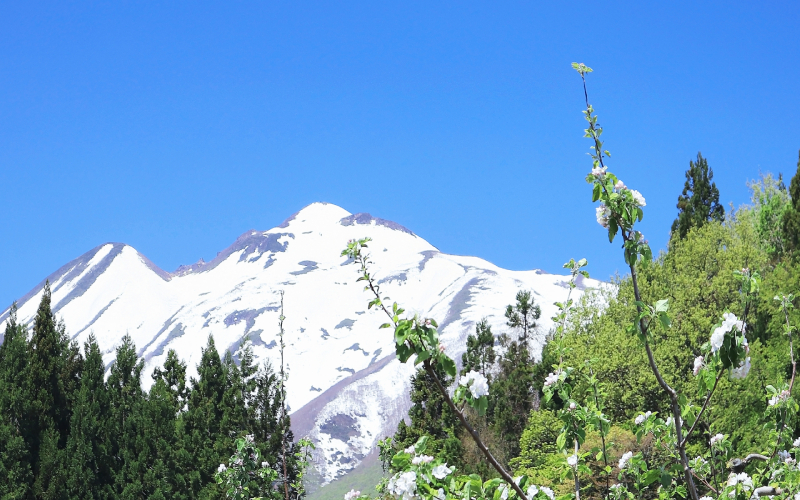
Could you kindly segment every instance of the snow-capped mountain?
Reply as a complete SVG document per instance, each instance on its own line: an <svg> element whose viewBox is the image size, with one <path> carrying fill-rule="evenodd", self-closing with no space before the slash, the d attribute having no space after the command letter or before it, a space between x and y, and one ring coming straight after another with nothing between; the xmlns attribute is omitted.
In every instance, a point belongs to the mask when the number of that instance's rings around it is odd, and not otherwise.
<svg viewBox="0 0 800 500"><path fill-rule="evenodd" d="M458 361L476 321L486 316L497 332L504 331L504 308L521 288L531 290L542 309L542 332L546 332L555 309L552 302L566 298L566 277L537 271L507 271L479 258L447 255L399 224L362 213L354 215L333 204L313 203L269 231L248 231L211 261L182 266L174 274L163 271L130 246L114 242L100 245L49 275L54 311L65 321L69 334L81 342L94 332L108 365L113 361L116 347L126 333L130 334L146 364L145 374L164 362L168 349L175 349L193 374L209 335L213 334L218 350L237 351L246 335L251 339L257 360L279 363L277 344L280 291L285 293L286 358L290 373L287 388L295 434L310 436L317 444L316 466L326 482L351 470L374 448L377 440L393 433L399 420L407 414L409 379L414 369L395 360L392 332L377 328L387 319L366 306L370 298L356 282L357 268L339 255L349 239L371 236L372 269L382 286L382 292L411 312L437 319L447 352ZM33 321L45 281L18 301L18 319L26 324ZM598 285L597 281L583 280L577 291ZM0 318L3 323L9 314L4 311Z"/></svg>

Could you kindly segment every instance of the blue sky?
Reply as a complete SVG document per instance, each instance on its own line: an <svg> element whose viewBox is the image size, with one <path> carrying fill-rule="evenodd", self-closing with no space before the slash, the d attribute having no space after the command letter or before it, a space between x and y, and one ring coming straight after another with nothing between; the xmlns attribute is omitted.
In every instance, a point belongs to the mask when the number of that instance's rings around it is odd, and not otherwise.
<svg viewBox="0 0 800 500"><path fill-rule="evenodd" d="M167 271L202 257L209 260L247 229L269 229L309 202L324 201L402 223L446 253L477 255L505 268L556 271L571 257L588 257L592 276L605 279L623 267L621 255L596 223L585 176L589 168L588 141L582 137L582 89L570 62L584 62L596 70L589 77L590 99L599 113L614 172L648 199L643 230L655 248L664 248L687 166L700 150L709 161L726 207L748 201L746 181L768 171L793 175L800 146L796 113L800 72L800 3L788 2L554 2L119 2L3 2L0 8L0 178L4 236L0 251L0 303L4 307L63 264L107 240L129 243Z"/></svg>

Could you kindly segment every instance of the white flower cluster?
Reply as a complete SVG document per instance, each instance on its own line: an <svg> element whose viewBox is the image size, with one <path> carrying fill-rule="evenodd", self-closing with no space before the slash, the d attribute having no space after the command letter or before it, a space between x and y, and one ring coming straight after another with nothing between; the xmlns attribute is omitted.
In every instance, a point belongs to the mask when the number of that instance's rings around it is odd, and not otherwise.
<svg viewBox="0 0 800 500"><path fill-rule="evenodd" d="M648 411L646 413L640 414L640 415L636 417L635 422L636 425L640 425L646 421L652 414L652 412Z"/></svg>
<svg viewBox="0 0 800 500"><path fill-rule="evenodd" d="M642 207L646 206L646 202L644 197L643 196L639 191L635 190L631 190L631 192L633 199L636 204L637 205Z"/></svg>
<svg viewBox="0 0 800 500"><path fill-rule="evenodd" d="M746 378L750 370L751 366L750 361L750 357L747 357L745 361L738 367L731 370L731 377L734 379L742 379Z"/></svg>
<svg viewBox="0 0 800 500"><path fill-rule="evenodd" d="M602 202L596 209L596 218L598 223L604 228L609 228L609 221L611 214L611 210Z"/></svg>
<svg viewBox="0 0 800 500"><path fill-rule="evenodd" d="M793 447L798 448L800 448L800 437L793 442Z"/></svg>
<svg viewBox="0 0 800 500"><path fill-rule="evenodd" d="M745 326L743 322L738 320L734 314L730 313L723 313L723 321L721 325L715 329L711 336L710 340L712 352L718 351L721 347L723 343L725 335L731 331L735 326L744 336L745 330ZM745 338L745 346L747 342Z"/></svg>
<svg viewBox="0 0 800 500"><path fill-rule="evenodd" d="M223 464L221 463L218 468L217 471L219 473L221 473L227 470L227 467Z"/></svg>
<svg viewBox="0 0 800 500"><path fill-rule="evenodd" d="M606 174L607 168L608 167L594 167L591 172L591 174L600 179L604 178Z"/></svg>
<svg viewBox="0 0 800 500"><path fill-rule="evenodd" d="M777 394L770 399L768 403L769 406L774 406L778 404L787 400L788 400L789 396L789 391L784 389L781 393Z"/></svg>
<svg viewBox="0 0 800 500"><path fill-rule="evenodd" d="M631 451L627 451L629 452L624 453L622 457L620 459L618 463L618 467L621 469L625 469L627 466L630 459L632 458L633 454Z"/></svg>
<svg viewBox="0 0 800 500"><path fill-rule="evenodd" d="M716 434L710 438L710 442L709 443L712 447L716 444L722 441L723 441L724 437L722 434Z"/></svg>
<svg viewBox="0 0 800 500"><path fill-rule="evenodd" d="M440 464L433 468L432 471L433 476L441 480L448 476L452 471L452 469L448 468L446 464Z"/></svg>
<svg viewBox="0 0 800 500"><path fill-rule="evenodd" d="M416 499L416 477L417 479L416 472L412 471L408 471L397 475L391 478L387 486L388 491L396 497L405 500L412 500Z"/></svg>
<svg viewBox="0 0 800 500"><path fill-rule="evenodd" d="M527 489L526 493L528 498L531 499L535 497L541 490L546 496L552 500L554 500L554 494L553 490L549 488L544 486L538 487L534 485L530 485Z"/></svg>
<svg viewBox="0 0 800 500"><path fill-rule="evenodd" d="M700 500L713 500L713 498L708 496L704 496L699 499Z"/></svg>
<svg viewBox="0 0 800 500"><path fill-rule="evenodd" d="M425 455L418 455L420 456L415 456L412 460L412 464L414 465L418 465L424 463L429 463L433 461L435 459L431 456Z"/></svg>
<svg viewBox="0 0 800 500"><path fill-rule="evenodd" d="M558 381L560 376L560 372L553 372L548 375L545 380L544 385L545 387L550 386L554 384Z"/></svg>
<svg viewBox="0 0 800 500"><path fill-rule="evenodd" d="M460 377L459 384L469 388L470 392L474 398L478 398L482 396L488 395L489 392L487 379L480 373L473 370Z"/></svg>
<svg viewBox="0 0 800 500"><path fill-rule="evenodd" d="M575 453L567 458L567 462L570 467L574 469L577 467L578 463L578 457Z"/></svg>
<svg viewBox="0 0 800 500"><path fill-rule="evenodd" d="M787 459L791 458L790 453L786 450L782 450L777 452L777 454L780 460L783 461L787 460Z"/></svg>
<svg viewBox="0 0 800 500"><path fill-rule="evenodd" d="M349 492L344 495L344 500L353 500L357 498L361 495L361 492L353 489L352 488Z"/></svg>
<svg viewBox="0 0 800 500"><path fill-rule="evenodd" d="M753 483L751 477L746 473L743 472L738 474L732 473L729 476L727 484L729 486L735 486L738 484L740 484L744 490L751 490L753 487Z"/></svg>
<svg viewBox="0 0 800 500"><path fill-rule="evenodd" d="M697 356L694 361L693 373L696 377L697 376L700 370L704 365L704 360L703 356Z"/></svg>

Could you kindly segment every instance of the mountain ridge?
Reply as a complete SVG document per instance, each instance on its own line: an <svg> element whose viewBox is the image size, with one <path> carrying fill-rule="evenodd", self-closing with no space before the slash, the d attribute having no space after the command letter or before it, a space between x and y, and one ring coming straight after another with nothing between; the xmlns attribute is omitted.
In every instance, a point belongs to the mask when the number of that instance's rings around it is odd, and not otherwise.
<svg viewBox="0 0 800 500"><path fill-rule="evenodd" d="M566 296L566 277L533 271L507 271L478 257L446 255L402 225L364 213L352 214L337 205L314 203L293 214L278 226L267 231L247 230L212 260L181 267L169 274L128 244L112 243L101 244L59 268L19 301L18 319L27 325L33 320L44 283L50 279L55 312L64 319L70 336L82 342L94 331L108 367L113 361L115 348L124 334L131 335L148 370L162 364L168 350L174 348L187 363L189 375L194 375L201 348L212 334L221 354L226 350L237 356L245 339L250 340L257 361L277 363L277 328L281 290L286 298L286 359L290 374L287 387L294 428L299 435L309 435L317 444L315 464L324 482L342 476L373 451L377 440L392 432L409 407L408 386L413 367L396 361L392 336L377 328L385 319L365 306L370 298L355 281L359 274L339 253L349 239L371 236L373 272L385 292L411 312L439 319L441 338L451 356L459 360L467 336L483 316L499 332L505 326L504 309L521 287L532 290L545 319L556 311L552 303ZM537 356L550 319L541 320L541 334L532 347ZM578 290L599 285L595 280L584 280ZM0 315L3 322L9 310Z"/></svg>

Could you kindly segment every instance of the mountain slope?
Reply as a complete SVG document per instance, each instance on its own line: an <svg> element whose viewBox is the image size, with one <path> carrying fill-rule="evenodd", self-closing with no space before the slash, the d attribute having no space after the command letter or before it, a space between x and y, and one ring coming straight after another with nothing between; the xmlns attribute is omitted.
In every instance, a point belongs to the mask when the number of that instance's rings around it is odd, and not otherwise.
<svg viewBox="0 0 800 500"><path fill-rule="evenodd" d="M208 336L213 334L218 348L236 353L248 335L258 361L278 362L278 321L281 291L285 292L286 359L290 374L287 387L295 433L312 437L317 442L317 468L326 482L355 467L374 447L377 440L392 432L408 411L408 386L412 368L395 360L391 333L377 328L386 318L366 307L370 298L357 283L356 268L339 255L347 240L370 236L374 275L380 280L383 292L411 312L438 319L442 338L449 354L458 360L475 322L486 316L498 332L503 330L503 312L520 288L532 290L542 309L542 334L548 330L554 301L566 298L566 277L534 271L507 271L479 258L445 255L401 225L365 214L354 215L334 205L315 202L269 231L247 231L213 260L179 268L174 274L161 270L130 246L117 243L102 244L49 275L55 312L64 319L70 335L82 342L94 331L108 366L124 333L130 334L146 364L146 373L164 362L168 349L175 349L193 373ZM34 318L44 282L18 301L18 320L29 324ZM584 280L579 288L598 285L596 281Z"/></svg>

